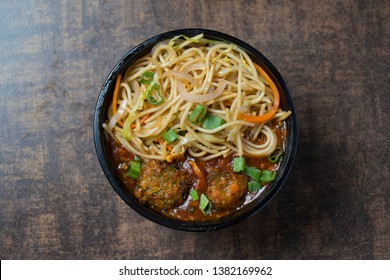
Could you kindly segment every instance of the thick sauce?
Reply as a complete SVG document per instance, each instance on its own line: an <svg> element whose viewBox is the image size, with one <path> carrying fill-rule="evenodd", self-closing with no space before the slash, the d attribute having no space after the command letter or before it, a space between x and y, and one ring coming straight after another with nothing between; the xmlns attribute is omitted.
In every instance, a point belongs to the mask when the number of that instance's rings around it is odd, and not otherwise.
<svg viewBox="0 0 390 280"><path fill-rule="evenodd" d="M220 181L228 180L232 173L233 154L225 158L221 157L206 162L186 156L172 164L177 169L184 172L188 188L181 204L169 209L158 209L152 205L146 205L165 215L181 220L187 220L200 221L211 220L228 215L236 211L251 201L271 183L262 183L263 188L256 192L250 192L246 189L245 194L240 200L239 205L233 209L216 209L212 207L210 212L206 214L199 209L199 199L194 202L189 193L192 189L196 189L198 194L207 194L208 188L208 183L213 180L207 177L211 175L210 170L214 170L221 175ZM117 174L119 175L123 183L134 196L139 182L126 175L129 162L134 159L134 154L125 149L121 144L116 142L110 138L109 145L110 154ZM264 170L277 171L281 162L271 163L267 157L255 158L250 158L246 157L246 165L253 166L260 170ZM279 124L273 124L271 127L277 136L277 147L284 149L284 144L286 136L286 131L284 123ZM189 161L194 161L199 169L203 176L199 177L195 172ZM142 159L141 166L146 162ZM259 138L259 143L263 140Z"/></svg>

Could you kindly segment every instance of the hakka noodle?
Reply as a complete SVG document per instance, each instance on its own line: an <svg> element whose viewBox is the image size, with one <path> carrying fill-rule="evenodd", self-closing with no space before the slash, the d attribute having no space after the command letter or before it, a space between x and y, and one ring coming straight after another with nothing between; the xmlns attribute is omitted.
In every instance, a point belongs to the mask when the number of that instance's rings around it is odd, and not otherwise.
<svg viewBox="0 0 390 280"><path fill-rule="evenodd" d="M204 161L219 157L226 157L232 155L239 157L261 157L271 155L277 147L277 136L268 123L273 122L280 122L286 119L292 112L280 109L280 99L278 89L270 77L259 65L255 64L247 53L234 44L203 38L203 33L192 37L180 36L161 42L154 46L150 53L134 62L123 75L118 75L111 105L108 111L108 120L102 126L114 140L121 143L128 151L144 159L152 159L171 162L186 155Z"/></svg>

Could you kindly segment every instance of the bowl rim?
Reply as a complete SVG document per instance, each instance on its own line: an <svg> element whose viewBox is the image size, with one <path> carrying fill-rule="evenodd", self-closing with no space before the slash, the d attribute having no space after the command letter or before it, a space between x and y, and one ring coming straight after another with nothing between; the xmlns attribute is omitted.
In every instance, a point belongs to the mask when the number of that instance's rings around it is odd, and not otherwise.
<svg viewBox="0 0 390 280"><path fill-rule="evenodd" d="M184 29L176 29L156 35L146 40L132 48L118 61L109 73L102 86L97 99L95 107L93 123L93 133L95 149L99 162L104 173L111 185L124 202L139 214L153 222L166 227L178 230L199 232L210 231L224 228L231 225L236 224L250 217L265 207L275 196L281 189L291 170L297 149L298 139L298 127L296 115L291 95L287 88L286 84L280 73L268 59L263 54L253 47L245 42L233 36L215 30L196 28L188 28ZM253 60L265 67L267 72L274 80L281 91L281 98L292 113L287 121L289 130L286 139L286 150L285 155L282 161L283 169L277 173L277 178L261 199L255 199L250 203L252 206L247 209L233 213L233 214L216 220L206 221L185 221L166 216L153 210L142 204L126 190L121 181L113 169L108 156L106 144L104 139L105 135L102 126L106 113L104 103L106 97L112 94L114 83L117 75L124 72L134 61L147 53L158 42L173 38L178 35L193 36L202 33L205 37L218 39L224 41L230 42L238 46L247 52Z"/></svg>

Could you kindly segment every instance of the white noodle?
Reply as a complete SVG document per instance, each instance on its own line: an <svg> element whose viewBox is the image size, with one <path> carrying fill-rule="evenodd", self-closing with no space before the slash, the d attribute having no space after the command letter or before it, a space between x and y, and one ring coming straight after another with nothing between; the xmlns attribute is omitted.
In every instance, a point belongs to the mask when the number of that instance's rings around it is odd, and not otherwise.
<svg viewBox="0 0 390 280"><path fill-rule="evenodd" d="M240 114L262 116L271 110L275 100L272 90L264 83L265 79L257 72L254 63L246 52L234 45L221 42L213 44L196 46L197 41L204 35L200 34L189 40L180 38L172 42L168 40L160 43L153 48L150 54L136 61L126 72L120 84L120 92L116 105L118 109L116 116L112 115L112 103L109 109L107 122L103 126L110 137L119 142L129 151L143 158L169 161L188 152L190 156L204 160L234 154L238 156L265 156L273 152L277 143L277 138L267 122L257 123L241 120ZM213 129L207 129L190 121L189 116L199 102L207 109L207 113L215 115L223 119L225 123ZM141 82L141 76L146 72L152 72L154 76L153 81L159 84L159 94L164 98L164 102L156 106L150 104L146 96L149 85ZM178 139L172 143L165 142L162 134L173 128L178 135ZM279 109L273 117L271 121L282 122L292 113ZM124 122L128 117L131 124L127 139L124 136L124 130L117 120ZM259 139L265 139L260 144Z"/></svg>

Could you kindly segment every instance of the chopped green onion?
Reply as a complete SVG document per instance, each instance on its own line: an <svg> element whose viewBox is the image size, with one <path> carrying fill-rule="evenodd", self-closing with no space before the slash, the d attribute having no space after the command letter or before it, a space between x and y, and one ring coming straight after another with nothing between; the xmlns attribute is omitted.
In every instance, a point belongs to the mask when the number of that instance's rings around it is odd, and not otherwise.
<svg viewBox="0 0 390 280"><path fill-rule="evenodd" d="M196 189L193 189L190 191L190 195L193 201L197 201L199 198L199 196Z"/></svg>
<svg viewBox="0 0 390 280"><path fill-rule="evenodd" d="M148 102L153 105L157 106L163 103L164 102L164 98L162 96L160 100L158 100L154 97L150 95L150 96L147 97Z"/></svg>
<svg viewBox="0 0 390 280"><path fill-rule="evenodd" d="M141 163L137 161L130 161L130 164L128 170L126 174L127 176L133 178L133 179L137 179L140 173L141 165Z"/></svg>
<svg viewBox="0 0 390 280"><path fill-rule="evenodd" d="M207 197L203 194L201 194L200 198L199 207L202 212L206 215L210 213L212 207L210 202Z"/></svg>
<svg viewBox="0 0 390 280"><path fill-rule="evenodd" d="M144 105L144 101L146 98L146 91L139 95L139 96L134 106L129 115L129 116L133 116L135 112L141 109L142 109L143 105Z"/></svg>
<svg viewBox="0 0 390 280"><path fill-rule="evenodd" d="M197 104L193 111L189 116L189 120L193 123L195 124L199 124L203 121L206 116L207 110L202 104Z"/></svg>
<svg viewBox="0 0 390 280"><path fill-rule="evenodd" d="M261 189L261 186L259 182L255 181L251 181L249 182L248 183L248 191L253 192L255 192Z"/></svg>
<svg viewBox="0 0 390 280"><path fill-rule="evenodd" d="M130 139L130 126L132 119L132 113L126 118L126 122L125 120L122 133L124 138L128 140Z"/></svg>
<svg viewBox="0 0 390 280"><path fill-rule="evenodd" d="M141 160L141 158L139 156L135 155L134 157L134 161L140 162Z"/></svg>
<svg viewBox="0 0 390 280"><path fill-rule="evenodd" d="M279 159L282 154L283 154L283 150L279 147L277 147L274 151L274 152L269 155L268 158L271 163L276 163Z"/></svg>
<svg viewBox="0 0 390 280"><path fill-rule="evenodd" d="M254 167L250 167L246 166L244 170L244 174L248 175L250 177L255 181L259 182L260 180L261 174L262 172Z"/></svg>
<svg viewBox="0 0 390 280"><path fill-rule="evenodd" d="M217 128L225 123L225 120L220 117L216 115L211 114L207 114L205 120L204 118L203 126L201 126L205 129L213 129Z"/></svg>
<svg viewBox="0 0 390 280"><path fill-rule="evenodd" d="M240 172L245 170L245 158L243 157L237 157L233 159L233 172Z"/></svg>
<svg viewBox="0 0 390 280"><path fill-rule="evenodd" d="M276 172L275 171L263 170L261 176L260 181L263 182L270 182L274 180L276 175Z"/></svg>
<svg viewBox="0 0 390 280"><path fill-rule="evenodd" d="M170 143L176 140L178 137L177 132L176 134L175 130L172 129L163 134L163 137L167 143Z"/></svg>
<svg viewBox="0 0 390 280"><path fill-rule="evenodd" d="M147 85L151 84L151 81L152 83L154 77L154 73L152 72L145 72L141 75L140 79L141 77L141 83L145 85Z"/></svg>
<svg viewBox="0 0 390 280"><path fill-rule="evenodd" d="M159 83L153 82L152 81L148 88L145 92L146 98L150 104L154 105L156 106L161 104L164 102L164 98L161 94L160 91L160 87ZM152 94L155 90L159 99L158 101Z"/></svg>

